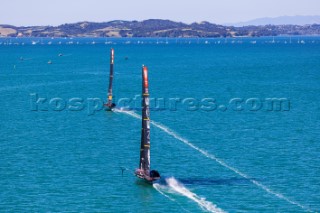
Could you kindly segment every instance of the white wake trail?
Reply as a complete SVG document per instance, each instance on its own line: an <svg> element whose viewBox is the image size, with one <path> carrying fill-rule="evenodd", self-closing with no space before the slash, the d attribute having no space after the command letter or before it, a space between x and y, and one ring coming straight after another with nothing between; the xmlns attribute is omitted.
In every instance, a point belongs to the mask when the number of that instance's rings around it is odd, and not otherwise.
<svg viewBox="0 0 320 213"><path fill-rule="evenodd" d="M187 140L183 138L173 131L165 126L155 122L151 122L153 125L164 131L168 134L179 140L194 149L198 151L206 157L216 161L216 162L225 167L253 183L255 185L259 187L269 193L279 198L299 207L305 210L312 212L309 208L293 200L292 200L281 194L272 190L258 181L252 179L251 177L235 168L229 165L222 160L218 158L214 155L207 152L194 145Z"/></svg>
<svg viewBox="0 0 320 213"><path fill-rule="evenodd" d="M188 189L182 184L178 182L175 178L171 177L172 178L167 178L166 181L169 187L179 194L184 196L195 202L204 210L214 213L222 213L226 212L224 211L216 206L216 205L209 201L205 200L205 198L201 197L196 194L192 192Z"/></svg>
<svg viewBox="0 0 320 213"><path fill-rule="evenodd" d="M154 186L153 187L162 195L171 201L177 203L180 207L182 209L186 212L192 213L191 212L181 206L181 204L174 199L169 196L163 192L165 187L166 186L161 185L157 183L156 183L152 185Z"/></svg>
<svg viewBox="0 0 320 213"><path fill-rule="evenodd" d="M156 183L152 185L154 186L153 187L161 194L170 200L174 202L175 202L175 199L174 199L167 195L163 192L162 191L162 186L160 184Z"/></svg>
<svg viewBox="0 0 320 213"><path fill-rule="evenodd" d="M172 130L169 128L159 123L152 121L151 120L151 124L165 132L169 135L173 137L199 152L208 158L213 160L215 161L224 167L234 172L244 178L248 180L255 185L270 194L273 195L278 198L284 200L293 205L295 205L307 211L312 212L314 211L311 209L279 193L274 191L261 183L257 181L252 179L251 177L235 168L229 165L214 155L207 152L189 142L188 140L180 136ZM117 110L119 111L117 112L121 112L131 116L132 117L139 119L141 119L140 115L134 112L130 111Z"/></svg>

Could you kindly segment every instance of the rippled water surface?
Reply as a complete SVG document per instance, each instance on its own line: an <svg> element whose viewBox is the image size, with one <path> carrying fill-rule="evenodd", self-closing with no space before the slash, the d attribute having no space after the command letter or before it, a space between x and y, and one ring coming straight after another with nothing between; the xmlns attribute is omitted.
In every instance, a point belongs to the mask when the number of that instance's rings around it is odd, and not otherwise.
<svg viewBox="0 0 320 213"><path fill-rule="evenodd" d="M0 211L17 212L238 212L304 212L320 210L320 141L320 37L291 38L276 38L197 39L34 39L0 39ZM162 180L153 186L137 181L132 172L138 165L141 123L139 110L129 112L119 108L114 112L92 111L98 98L105 101L109 67L109 51L112 46L115 50L115 74L114 91L116 101L135 97L141 93L141 64L149 66L150 95L154 98L161 98L167 101L164 105L165 109L151 111L151 166L162 174ZM270 110L268 98L283 98L284 102L281 109ZM84 99L82 111L69 110L71 98ZM200 107L204 98L214 99L216 108L208 111ZM66 104L60 108L55 105L54 97ZM173 108L169 102L172 98L180 99ZM125 101L119 101L119 107L126 105ZM192 98L197 103L191 103L185 98ZM38 98L47 98L42 103ZM121 167L126 168L122 175ZM234 98L242 101L235 103Z"/></svg>

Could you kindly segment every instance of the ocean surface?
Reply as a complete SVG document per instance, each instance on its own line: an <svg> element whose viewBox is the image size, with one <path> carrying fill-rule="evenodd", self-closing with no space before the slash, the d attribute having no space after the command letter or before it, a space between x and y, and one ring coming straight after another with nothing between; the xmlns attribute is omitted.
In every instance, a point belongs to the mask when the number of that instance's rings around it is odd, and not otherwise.
<svg viewBox="0 0 320 213"><path fill-rule="evenodd" d="M158 39L130 38L124 39L80 38L0 38L0 212L228 212L320 212L320 37L266 37L262 38L210 39ZM141 65L148 65L149 72L150 97L159 100L151 103L151 167L161 172L162 180L152 186L137 180L132 171L138 166L139 156L141 123L140 119ZM110 47L115 49L114 97L118 107L114 112L106 112L100 108L107 95ZM281 99L280 106L272 107L271 98Z"/></svg>

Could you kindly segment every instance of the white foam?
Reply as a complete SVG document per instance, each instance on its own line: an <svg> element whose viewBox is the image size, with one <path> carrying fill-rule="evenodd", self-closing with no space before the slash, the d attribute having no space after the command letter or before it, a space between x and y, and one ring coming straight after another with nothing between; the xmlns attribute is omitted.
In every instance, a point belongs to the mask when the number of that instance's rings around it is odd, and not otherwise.
<svg viewBox="0 0 320 213"><path fill-rule="evenodd" d="M177 203L180 207L180 208L186 212L192 213L186 209L178 202L177 201L166 194L164 194L166 193L162 191L166 191L167 186L161 185L157 183L153 184L153 187L162 195L171 201Z"/></svg>
<svg viewBox="0 0 320 213"><path fill-rule="evenodd" d="M206 200L205 198L201 197L196 194L192 192L188 189L182 184L178 182L175 178L171 177L172 178L167 178L166 181L169 187L179 194L184 196L195 202L204 210L215 213L222 213L226 211L224 211L211 202Z"/></svg>
<svg viewBox="0 0 320 213"><path fill-rule="evenodd" d="M244 178L248 180L255 185L270 194L273 195L278 198L284 200L293 205L295 205L307 211L312 212L313 212L311 209L279 193L274 191L268 187L261 183L255 180L254 180L248 175L229 165L214 155L207 152L194 145L184 138L180 136L175 132L169 128L161 124L151 120L151 124L167 133L169 135L173 137L199 152L208 158L213 160L215 161L226 168L234 172ZM130 111L125 111L119 110L119 112L122 112L131 116L138 119L141 119L140 115L134 112Z"/></svg>
<svg viewBox="0 0 320 213"><path fill-rule="evenodd" d="M163 190L161 185L157 183L155 183L154 185L153 183L153 187L161 194L170 200L174 202L175 202L175 199L174 199L167 195L163 192L161 191Z"/></svg>

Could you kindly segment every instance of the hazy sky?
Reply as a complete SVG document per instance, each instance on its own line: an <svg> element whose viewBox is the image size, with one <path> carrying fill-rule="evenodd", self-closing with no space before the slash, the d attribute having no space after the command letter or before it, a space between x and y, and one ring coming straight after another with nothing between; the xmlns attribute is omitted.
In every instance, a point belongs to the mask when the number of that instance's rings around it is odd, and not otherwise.
<svg viewBox="0 0 320 213"><path fill-rule="evenodd" d="M57 25L65 23L70 23L82 21L93 21L100 22L114 20L141 20L153 18L168 19L175 21L181 21L187 23L203 21L208 21L219 24L228 23L235 23L263 17L274 17L286 15L320 15L320 0L242 0L177 0L85 0L5 0L1 0L0 7L0 24L9 24L21 26L32 25Z"/></svg>

